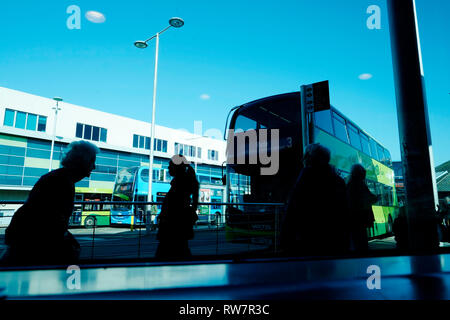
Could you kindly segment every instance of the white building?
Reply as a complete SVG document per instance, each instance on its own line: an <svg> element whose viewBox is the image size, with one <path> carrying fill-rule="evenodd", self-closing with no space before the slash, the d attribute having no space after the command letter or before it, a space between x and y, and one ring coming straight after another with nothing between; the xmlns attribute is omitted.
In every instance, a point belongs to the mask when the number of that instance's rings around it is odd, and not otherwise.
<svg viewBox="0 0 450 320"><path fill-rule="evenodd" d="M50 165L50 152L55 120L55 110L56 102L50 98L46 98L10 89L0 87L0 200L23 200L39 177L48 172ZM96 167L89 179L84 179L77 184L78 187L113 189L115 175L121 168L140 165L149 165L150 123L71 104L63 101L59 103L60 110L57 116L56 135L52 168L58 168L65 147L72 141L83 139L95 144L102 150L97 158ZM226 141L209 138L178 130L156 125L155 129L154 176L158 181L166 181L168 161L174 154L182 153L196 167L200 182L212 184L221 184L221 167L225 160Z"/></svg>

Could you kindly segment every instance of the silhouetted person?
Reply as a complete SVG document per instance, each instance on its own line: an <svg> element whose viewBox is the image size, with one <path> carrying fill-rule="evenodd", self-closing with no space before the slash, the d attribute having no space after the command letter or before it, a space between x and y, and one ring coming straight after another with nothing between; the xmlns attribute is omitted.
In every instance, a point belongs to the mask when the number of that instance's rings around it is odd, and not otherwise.
<svg viewBox="0 0 450 320"><path fill-rule="evenodd" d="M352 165L350 178L347 185L347 189L349 209L351 222L351 235L354 247L357 252L364 252L368 250L368 240L367 229L372 228L375 220L372 209L372 205L377 201L378 197L370 192L366 184L366 170L359 164Z"/></svg>
<svg viewBox="0 0 450 320"><path fill-rule="evenodd" d="M330 151L319 144L311 144L306 147L303 161L305 166L301 171L288 200L287 210L281 236L283 249L289 254L312 255L320 255L345 253L349 248L349 237L347 227L347 211L346 188L344 181L330 164Z"/></svg>
<svg viewBox="0 0 450 320"><path fill-rule="evenodd" d="M187 242L194 237L193 226L195 222L199 193L199 184L196 178L194 169L188 164L186 159L180 155L175 155L169 163L169 173L173 178L171 182L171 188L164 199L159 218L159 225L157 237L159 243L155 257L166 259L191 257L191 253Z"/></svg>
<svg viewBox="0 0 450 320"><path fill-rule="evenodd" d="M407 250L409 246L408 231L408 226L406 212L406 207L402 205L399 209L399 213L397 217L395 218L393 226L393 231L395 238L397 248L401 250Z"/></svg>
<svg viewBox="0 0 450 320"><path fill-rule="evenodd" d="M100 150L94 145L85 141L77 141L71 143L61 162L62 168L54 170L42 176L34 186L29 195L24 205L16 211L5 233L5 243L9 246L3 262L9 265L34 265L57 264L69 264L77 260L80 246L73 236L68 231L69 218L72 214L74 205L75 183L90 175L91 171L95 169L96 154Z"/></svg>

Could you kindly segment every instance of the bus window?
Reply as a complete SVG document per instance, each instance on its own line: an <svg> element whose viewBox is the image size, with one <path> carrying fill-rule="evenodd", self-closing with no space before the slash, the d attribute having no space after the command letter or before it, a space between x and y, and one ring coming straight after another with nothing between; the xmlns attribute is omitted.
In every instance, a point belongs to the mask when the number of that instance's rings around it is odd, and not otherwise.
<svg viewBox="0 0 450 320"><path fill-rule="evenodd" d="M362 151L368 155L371 156L369 144L369 139L365 134L361 132L360 135L361 141Z"/></svg>
<svg viewBox="0 0 450 320"><path fill-rule="evenodd" d="M331 134L333 134L333 131L331 117L331 111L329 110L322 110L324 111L315 112L314 115L315 125L318 127Z"/></svg>
<svg viewBox="0 0 450 320"><path fill-rule="evenodd" d="M351 145L358 149L358 150L362 150L361 148L361 144L360 137L358 131L358 129L349 123L348 122L347 126L349 130L348 131Z"/></svg>
<svg viewBox="0 0 450 320"><path fill-rule="evenodd" d="M345 124L345 119L333 112L333 121L335 136L341 140L347 143L349 143L347 132Z"/></svg>
<svg viewBox="0 0 450 320"><path fill-rule="evenodd" d="M198 182L203 183L209 184L210 182L210 177L201 175L198 176L200 181Z"/></svg>
<svg viewBox="0 0 450 320"><path fill-rule="evenodd" d="M159 169L161 170L158 170L158 181L163 182L165 181L165 173L163 169Z"/></svg>
<svg viewBox="0 0 450 320"><path fill-rule="evenodd" d="M392 167L392 163L390 154L388 150L384 149L384 155L385 161L387 166Z"/></svg>
<svg viewBox="0 0 450 320"><path fill-rule="evenodd" d="M143 169L141 173L141 178L143 181L148 183L149 179L149 170L147 169Z"/></svg>
<svg viewBox="0 0 450 320"><path fill-rule="evenodd" d="M376 183L372 181L369 180L366 182L370 192L375 195L379 194L377 192Z"/></svg>
<svg viewBox="0 0 450 320"><path fill-rule="evenodd" d="M83 194L75 194L75 201L83 201Z"/></svg>
<svg viewBox="0 0 450 320"><path fill-rule="evenodd" d="M382 194L383 201L383 205L386 206L392 206L392 194L391 190L392 188L388 186L384 185L383 186L383 196Z"/></svg>
<svg viewBox="0 0 450 320"><path fill-rule="evenodd" d="M222 178L211 177L211 182L212 184L221 185L223 184L222 179Z"/></svg>
<svg viewBox="0 0 450 320"><path fill-rule="evenodd" d="M235 132L243 131L254 130L257 128L257 124L256 121L253 120L248 118L248 117L241 115L236 119L235 129L236 128Z"/></svg>
<svg viewBox="0 0 450 320"><path fill-rule="evenodd" d="M379 161L383 163L383 164L387 163L385 161L385 157L383 149L378 143L377 146L377 152L379 157Z"/></svg>
<svg viewBox="0 0 450 320"><path fill-rule="evenodd" d="M163 202L164 200L164 196L157 196L156 198L156 202ZM158 204L157 207L158 210L161 210L162 206L161 204Z"/></svg>
<svg viewBox="0 0 450 320"><path fill-rule="evenodd" d="M372 139L370 139L370 147L372 159L373 158L379 161L380 161L380 157L378 156L377 149L377 143Z"/></svg>

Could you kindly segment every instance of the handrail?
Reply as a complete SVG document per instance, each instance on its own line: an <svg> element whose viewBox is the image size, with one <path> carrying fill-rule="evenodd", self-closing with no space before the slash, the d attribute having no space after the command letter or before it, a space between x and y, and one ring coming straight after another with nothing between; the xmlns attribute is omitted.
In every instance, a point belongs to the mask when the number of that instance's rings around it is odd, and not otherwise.
<svg viewBox="0 0 450 320"><path fill-rule="evenodd" d="M195 236L190 245L193 255L213 257L234 254L238 255L249 254L262 255L278 253L278 248L281 216L285 203L240 203L218 202L200 202L198 206L223 206L219 216L212 210L203 213L199 212L199 219L194 226ZM82 219L91 215L83 213L82 208L75 206L71 219L77 219L69 223L70 232L78 239L81 246L80 259L85 262L95 262L104 259L145 259L154 258L158 243L156 236L159 226L156 213L137 210L139 206L152 205L159 205L163 202L127 201L74 201L74 205L102 205L107 204L130 205L135 205L131 215L141 220L123 224L119 221L113 224L99 225L97 219L89 226L82 223ZM245 210L244 220L237 219L231 220L225 208L241 206L249 207L254 209ZM10 209L5 204L12 204L21 205L27 202L23 200L0 200L0 210ZM253 221L259 228L263 225L272 224L274 229L268 228L249 230L249 220ZM119 216L124 217L123 213L117 212L108 208L108 217ZM1 218L13 218L12 212L7 216L5 211ZM0 229L4 229L9 220L3 220ZM200 216L209 215L208 220L200 220ZM15 211L20 206L13 206L11 211ZM259 207L267 209L260 213ZM0 256L5 248L0 247ZM129 228L130 232L119 227ZM113 229L102 228L111 226ZM146 228L145 234L141 231ZM78 228L83 226L89 228ZM38 231L40 226L36 226Z"/></svg>
<svg viewBox="0 0 450 320"><path fill-rule="evenodd" d="M133 201L74 201L74 204L124 204L151 205L155 205L153 204L160 205L164 202L155 202ZM256 206L283 206L287 204L283 203L240 203L218 202L199 202L198 205L223 205ZM13 204L24 204L27 202L24 200L12 201L4 200L0 200L0 205Z"/></svg>

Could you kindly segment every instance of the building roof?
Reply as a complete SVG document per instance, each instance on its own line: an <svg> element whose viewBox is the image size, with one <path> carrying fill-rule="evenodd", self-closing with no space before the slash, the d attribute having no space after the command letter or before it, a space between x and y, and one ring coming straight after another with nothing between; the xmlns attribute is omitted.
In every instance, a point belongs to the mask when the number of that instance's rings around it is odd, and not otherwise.
<svg viewBox="0 0 450 320"><path fill-rule="evenodd" d="M450 172L450 161L448 161L436 167L436 171L445 171Z"/></svg>
<svg viewBox="0 0 450 320"><path fill-rule="evenodd" d="M450 192L450 175L448 171L447 173L440 177L437 182L437 186L438 192Z"/></svg>

